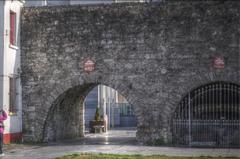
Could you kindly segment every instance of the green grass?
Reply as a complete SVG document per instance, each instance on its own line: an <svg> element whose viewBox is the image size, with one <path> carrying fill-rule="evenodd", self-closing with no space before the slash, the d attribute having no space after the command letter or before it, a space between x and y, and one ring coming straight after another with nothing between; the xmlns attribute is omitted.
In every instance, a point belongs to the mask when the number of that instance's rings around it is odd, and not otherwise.
<svg viewBox="0 0 240 159"><path fill-rule="evenodd" d="M240 158L236 157L204 157L176 157L160 156L148 156L132 155L88 155L84 155L72 154L74 155L60 157L55 159L240 159Z"/></svg>

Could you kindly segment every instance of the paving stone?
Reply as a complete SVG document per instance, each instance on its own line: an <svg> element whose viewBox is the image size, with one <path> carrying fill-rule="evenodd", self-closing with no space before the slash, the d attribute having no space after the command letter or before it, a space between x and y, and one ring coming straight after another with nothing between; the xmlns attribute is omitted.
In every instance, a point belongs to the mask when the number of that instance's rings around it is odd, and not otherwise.
<svg viewBox="0 0 240 159"><path fill-rule="evenodd" d="M157 155L180 156L236 156L240 157L240 153L239 149L207 149L199 148L201 149L193 148L183 148L167 147L145 146L139 145L134 142L135 141L130 139L134 137L135 132L136 134L136 130L111 130L106 134L97 135L93 134L88 134L85 139L71 140L62 142L52 143L48 145L42 146L29 146L29 145L24 148L12 150L7 152L4 158L9 159L51 159L65 155L78 154L86 153L93 154L97 154L101 153L106 154L126 154L131 155L135 154L142 155ZM105 144L108 142L110 144Z"/></svg>

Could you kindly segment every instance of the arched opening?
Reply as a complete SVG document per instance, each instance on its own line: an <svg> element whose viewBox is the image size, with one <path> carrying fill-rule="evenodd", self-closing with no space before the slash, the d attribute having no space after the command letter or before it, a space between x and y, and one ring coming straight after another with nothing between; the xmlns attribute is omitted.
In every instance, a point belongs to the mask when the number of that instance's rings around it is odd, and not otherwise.
<svg viewBox="0 0 240 159"><path fill-rule="evenodd" d="M188 93L181 101L174 113L172 120L172 139L173 145L180 146L199 146L208 147L206 146L215 147L240 147L240 93L240 89L239 85L223 82L216 82L214 83L208 84L197 88Z"/></svg>
<svg viewBox="0 0 240 159"><path fill-rule="evenodd" d="M131 136L125 136L125 139L133 140L133 138L135 142L136 131L136 127L137 123L136 118L134 114L133 105L127 102L127 99L122 96L118 91L110 87L103 85L99 85L94 83L81 86L77 86L66 91L58 97L52 105L50 109L46 120L44 125L43 136L43 141L47 142L63 140L68 139L76 139L84 137L92 137L96 138L96 135L103 137L111 135L114 137L121 139L122 135L131 133Z"/></svg>
<svg viewBox="0 0 240 159"><path fill-rule="evenodd" d="M111 138L116 141L116 138L121 138L121 142L125 141L126 142L133 140L135 140L136 132L137 121L136 119L133 105L128 102L127 99L116 90L110 87L103 85L99 85L92 89L88 94L85 99L84 104L84 119L85 133L85 137L91 138L92 137L96 138L96 135L101 138L102 137L106 137ZM108 139L108 145L111 141L111 139ZM99 119L95 119L97 118L99 115Z"/></svg>

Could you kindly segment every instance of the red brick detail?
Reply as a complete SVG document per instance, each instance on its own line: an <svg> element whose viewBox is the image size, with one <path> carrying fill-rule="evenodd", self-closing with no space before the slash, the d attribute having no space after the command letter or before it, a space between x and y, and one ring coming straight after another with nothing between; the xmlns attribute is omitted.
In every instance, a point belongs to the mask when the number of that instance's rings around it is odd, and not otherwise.
<svg viewBox="0 0 240 159"><path fill-rule="evenodd" d="M18 142L22 141L22 133L21 132L19 133L14 133L4 134L3 139L4 137L3 142L4 144L8 144L12 142Z"/></svg>

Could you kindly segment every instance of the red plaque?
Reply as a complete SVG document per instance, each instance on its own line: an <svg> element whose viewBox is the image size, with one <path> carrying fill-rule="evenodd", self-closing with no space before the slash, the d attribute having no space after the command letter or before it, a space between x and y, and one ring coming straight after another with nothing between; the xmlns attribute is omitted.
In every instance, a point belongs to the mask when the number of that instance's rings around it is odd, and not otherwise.
<svg viewBox="0 0 240 159"><path fill-rule="evenodd" d="M223 57L219 56L218 56L214 58L213 63L213 67L219 69L223 69L225 66L225 62Z"/></svg>
<svg viewBox="0 0 240 159"><path fill-rule="evenodd" d="M88 73L93 72L95 68L95 64L92 60L88 59L84 62L84 71Z"/></svg>

